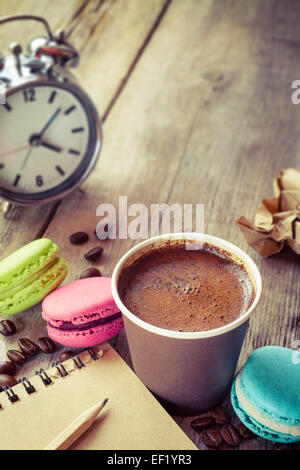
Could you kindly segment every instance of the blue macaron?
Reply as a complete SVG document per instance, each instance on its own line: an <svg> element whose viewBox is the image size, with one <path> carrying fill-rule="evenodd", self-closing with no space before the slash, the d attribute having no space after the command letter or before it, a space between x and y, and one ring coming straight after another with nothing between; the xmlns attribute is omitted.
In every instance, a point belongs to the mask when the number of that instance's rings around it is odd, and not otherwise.
<svg viewBox="0 0 300 470"><path fill-rule="evenodd" d="M245 426L260 437L270 440L285 443L300 441L300 353L292 349L276 346L265 346L252 352L244 366L236 376L231 388L231 402L236 413Z"/></svg>

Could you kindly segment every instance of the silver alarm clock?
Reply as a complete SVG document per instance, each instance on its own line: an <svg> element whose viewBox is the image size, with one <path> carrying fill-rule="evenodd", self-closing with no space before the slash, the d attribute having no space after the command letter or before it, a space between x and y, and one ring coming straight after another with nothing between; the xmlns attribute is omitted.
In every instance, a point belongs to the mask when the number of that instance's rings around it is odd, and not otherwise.
<svg viewBox="0 0 300 470"><path fill-rule="evenodd" d="M23 53L20 45L15 43L11 45L11 56L0 56L0 83L4 89L4 98L0 107L0 196L8 201L22 205L42 204L61 199L80 185L93 169L99 156L102 140L101 122L94 105L67 68L78 65L79 53L65 39L63 31L53 35L46 20L35 15L16 15L0 19L0 26L8 22L20 20L32 20L40 22L45 26L48 35L30 40L27 54Z"/></svg>

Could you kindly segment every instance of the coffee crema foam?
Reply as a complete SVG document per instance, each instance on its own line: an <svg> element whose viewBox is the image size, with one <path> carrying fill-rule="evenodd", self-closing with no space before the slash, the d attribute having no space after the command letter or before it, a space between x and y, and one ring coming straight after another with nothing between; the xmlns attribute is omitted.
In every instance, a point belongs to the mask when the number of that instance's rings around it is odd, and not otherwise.
<svg viewBox="0 0 300 470"><path fill-rule="evenodd" d="M232 322L245 313L254 301L255 293L255 288L243 264L234 260L229 253L205 242L200 250L186 250L183 242L173 243L169 243L158 247L153 247L126 266L121 273L118 284L118 290L122 301L128 310L142 320L155 326L170 330L188 332L206 331L221 327Z"/></svg>

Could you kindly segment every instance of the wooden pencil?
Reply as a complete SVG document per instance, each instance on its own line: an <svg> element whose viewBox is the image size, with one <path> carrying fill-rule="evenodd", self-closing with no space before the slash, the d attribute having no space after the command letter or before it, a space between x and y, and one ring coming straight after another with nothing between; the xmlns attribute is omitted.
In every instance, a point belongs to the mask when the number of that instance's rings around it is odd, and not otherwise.
<svg viewBox="0 0 300 470"><path fill-rule="evenodd" d="M93 406L85 411L77 417L59 434L43 449L46 450L66 450L91 426L109 399L107 398L100 403L97 403Z"/></svg>

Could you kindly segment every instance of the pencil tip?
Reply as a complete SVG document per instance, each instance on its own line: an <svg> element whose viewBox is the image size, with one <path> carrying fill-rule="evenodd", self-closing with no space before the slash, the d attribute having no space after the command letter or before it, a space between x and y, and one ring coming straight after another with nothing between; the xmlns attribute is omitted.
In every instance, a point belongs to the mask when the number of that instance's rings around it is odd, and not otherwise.
<svg viewBox="0 0 300 470"><path fill-rule="evenodd" d="M105 406L109 399L107 398L105 398L102 403L102 406Z"/></svg>

